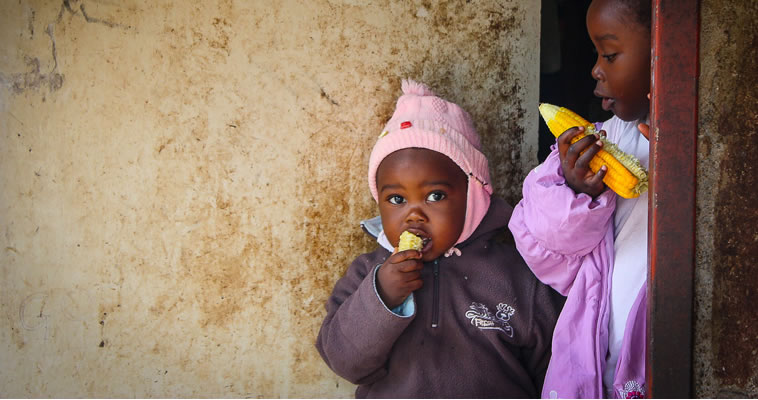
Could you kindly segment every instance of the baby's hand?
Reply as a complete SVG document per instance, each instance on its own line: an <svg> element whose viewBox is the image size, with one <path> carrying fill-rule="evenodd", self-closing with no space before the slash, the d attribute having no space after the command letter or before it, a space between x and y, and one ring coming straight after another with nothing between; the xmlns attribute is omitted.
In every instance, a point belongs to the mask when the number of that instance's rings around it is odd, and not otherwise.
<svg viewBox="0 0 758 400"><path fill-rule="evenodd" d="M585 193L594 198L600 194L605 190L605 185L602 181L607 171L607 167L603 165L596 175L590 168L589 163L590 161L602 147L602 143L596 135L589 135L572 144L571 141L574 137L584 132L584 127L575 127L567 130L557 138L562 170L568 186L577 193Z"/></svg>
<svg viewBox="0 0 758 400"><path fill-rule="evenodd" d="M402 304L409 295L414 291L422 287L421 272L423 265L421 252L416 250L406 250L393 253L378 270L377 277L377 287L380 297L388 308L392 309Z"/></svg>

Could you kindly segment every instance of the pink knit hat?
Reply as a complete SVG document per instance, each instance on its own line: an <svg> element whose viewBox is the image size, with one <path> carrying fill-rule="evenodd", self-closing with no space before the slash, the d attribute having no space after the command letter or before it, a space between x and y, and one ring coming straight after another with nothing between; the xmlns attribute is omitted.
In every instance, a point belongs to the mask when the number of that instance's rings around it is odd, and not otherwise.
<svg viewBox="0 0 758 400"><path fill-rule="evenodd" d="M480 141L469 114L459 106L436 96L426 85L410 80L403 80L402 85L403 95L398 99L395 111L373 149L369 161L368 182L373 197L378 203L378 195L376 183L376 171L384 158L395 151L407 148L421 148L428 149L444 154L457 164L468 176L467 208L463 230L456 244L463 242L474 232L488 210L492 191L487 159L481 151Z"/></svg>

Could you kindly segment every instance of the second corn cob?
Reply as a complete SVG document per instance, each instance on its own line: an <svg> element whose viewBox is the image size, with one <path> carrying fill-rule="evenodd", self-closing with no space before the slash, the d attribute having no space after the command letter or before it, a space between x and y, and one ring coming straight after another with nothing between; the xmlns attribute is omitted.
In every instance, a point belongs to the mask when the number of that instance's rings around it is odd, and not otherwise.
<svg viewBox="0 0 758 400"><path fill-rule="evenodd" d="M603 181L609 188L622 197L627 198L634 198L645 192L648 186L647 172L637 158L622 151L613 143L601 136L599 140L603 142L603 147L590 162L590 169L597 174L602 165L606 165L608 169ZM584 133L573 138L571 144L586 136L598 133L594 125L570 110L550 104L543 103L539 106L540 114L555 137L559 136L569 128L581 126L585 128Z"/></svg>
<svg viewBox="0 0 758 400"><path fill-rule="evenodd" d="M423 240L416 235L407 231L405 231L399 236L398 251L402 251L412 249L420 251L423 247Z"/></svg>

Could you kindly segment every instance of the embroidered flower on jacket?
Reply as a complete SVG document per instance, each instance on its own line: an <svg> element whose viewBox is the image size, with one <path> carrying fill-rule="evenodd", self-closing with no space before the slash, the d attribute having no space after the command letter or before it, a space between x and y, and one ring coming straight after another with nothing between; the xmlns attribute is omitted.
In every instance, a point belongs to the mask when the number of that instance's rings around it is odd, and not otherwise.
<svg viewBox="0 0 758 400"><path fill-rule="evenodd" d="M625 383L623 388L619 390L620 397L624 399L639 399L644 398L645 392L643 387L638 382L634 381L629 381Z"/></svg>
<svg viewBox="0 0 758 400"><path fill-rule="evenodd" d="M494 315L490 311L484 304L480 303L472 302L465 314L466 318L469 318L472 325L482 330L498 330L504 333L510 337L513 337L514 332L509 322L510 318L515 312L514 308L504 303L497 304L497 311Z"/></svg>

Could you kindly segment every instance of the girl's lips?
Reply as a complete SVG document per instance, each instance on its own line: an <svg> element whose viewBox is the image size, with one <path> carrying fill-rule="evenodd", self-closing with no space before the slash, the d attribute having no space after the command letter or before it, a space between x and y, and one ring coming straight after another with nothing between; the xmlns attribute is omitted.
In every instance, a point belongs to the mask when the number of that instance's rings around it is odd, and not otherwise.
<svg viewBox="0 0 758 400"><path fill-rule="evenodd" d="M603 97L602 100L602 106L603 110L607 111L611 111L612 108L615 103L615 100L612 98Z"/></svg>
<svg viewBox="0 0 758 400"><path fill-rule="evenodd" d="M615 103L615 99L607 96L602 92L598 89L597 89L592 93L597 97L598 97L602 99L602 108L606 111L611 111L611 109L614 105Z"/></svg>

